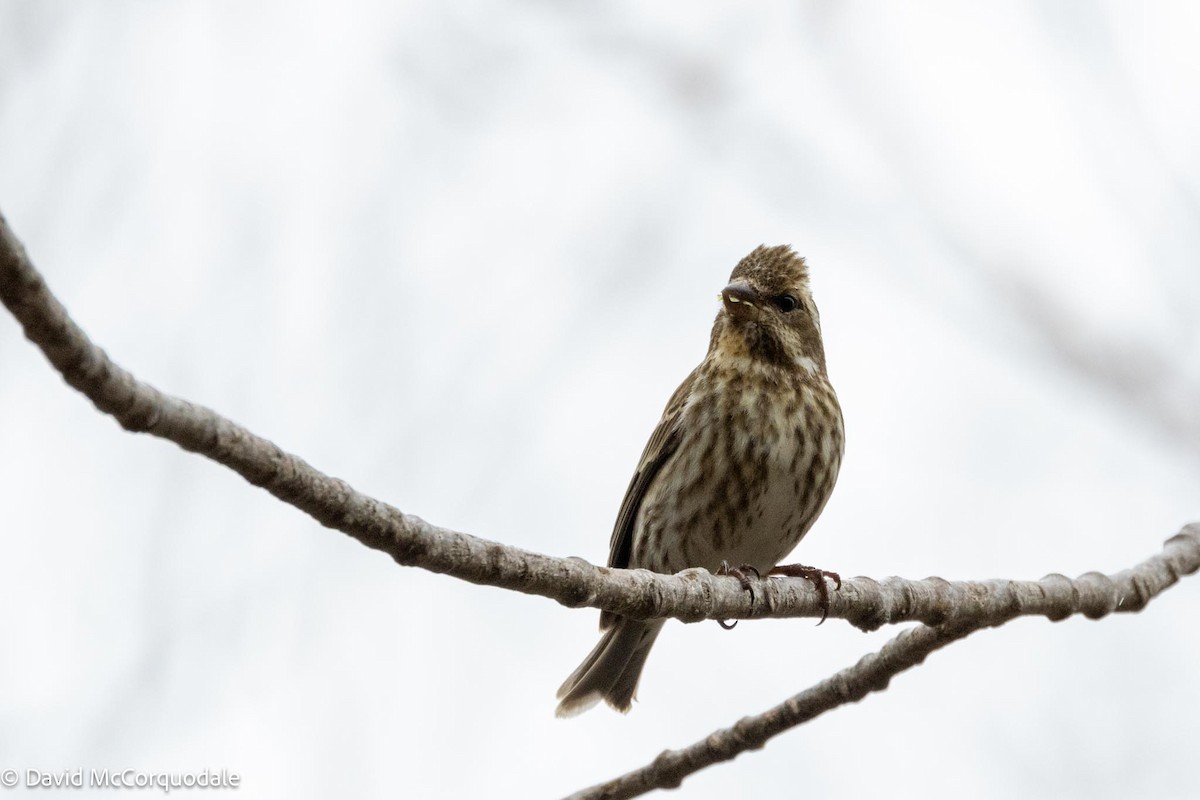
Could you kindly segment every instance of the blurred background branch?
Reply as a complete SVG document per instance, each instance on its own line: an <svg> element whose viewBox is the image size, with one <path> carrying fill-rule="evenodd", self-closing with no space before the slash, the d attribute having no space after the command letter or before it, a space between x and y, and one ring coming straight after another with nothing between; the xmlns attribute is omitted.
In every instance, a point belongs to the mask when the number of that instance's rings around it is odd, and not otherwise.
<svg viewBox="0 0 1200 800"><path fill-rule="evenodd" d="M1080 317L1074 308L1050 295L1031 280L998 268L983 268L980 275L994 291L998 301L1007 305L1026 333L1041 346L1049 363L1066 371L1108 399L1130 419L1139 420L1159 433L1169 444L1200 459L1200 373L1195 366L1200 362L1198 321L1193 308L1189 316L1182 313L1187 306L1177 297L1171 304L1181 317L1164 321L1176 334L1169 340L1152 341L1136 333L1116 334L1123 326L1096 324Z"/></svg>

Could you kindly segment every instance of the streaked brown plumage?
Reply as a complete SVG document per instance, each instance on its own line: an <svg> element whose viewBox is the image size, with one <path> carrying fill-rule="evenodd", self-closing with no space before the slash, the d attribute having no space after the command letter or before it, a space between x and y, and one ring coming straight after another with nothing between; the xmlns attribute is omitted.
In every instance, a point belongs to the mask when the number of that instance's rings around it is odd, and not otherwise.
<svg viewBox="0 0 1200 800"><path fill-rule="evenodd" d="M674 393L648 443L621 505L610 543L609 566L672 573L697 566L717 573L723 562L767 573L797 545L823 509L838 476L844 440L841 410L827 375L818 312L810 294L806 263L787 246L758 247L736 266L724 291L706 357ZM558 716L576 715L603 700L620 711L629 710L646 657L665 620L638 621L602 612L602 640L559 690Z"/></svg>

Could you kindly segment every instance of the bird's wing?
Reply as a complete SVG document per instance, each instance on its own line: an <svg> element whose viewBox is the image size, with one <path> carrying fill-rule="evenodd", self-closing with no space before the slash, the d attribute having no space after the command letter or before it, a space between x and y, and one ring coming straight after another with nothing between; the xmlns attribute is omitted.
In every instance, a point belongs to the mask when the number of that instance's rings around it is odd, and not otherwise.
<svg viewBox="0 0 1200 800"><path fill-rule="evenodd" d="M611 538L608 564L609 568L629 568L635 525L642 501L656 476L677 450L681 439L679 424L683 409L695 379L698 367L681 384L672 396L658 425L651 436L628 487L620 508ZM610 612L601 612L601 630L608 628L616 618Z"/></svg>

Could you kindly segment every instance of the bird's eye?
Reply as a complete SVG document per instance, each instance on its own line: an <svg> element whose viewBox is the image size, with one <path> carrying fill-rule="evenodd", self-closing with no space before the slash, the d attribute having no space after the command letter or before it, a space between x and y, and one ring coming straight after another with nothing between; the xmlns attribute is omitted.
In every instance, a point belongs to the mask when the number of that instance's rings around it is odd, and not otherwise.
<svg viewBox="0 0 1200 800"><path fill-rule="evenodd" d="M786 313L795 310L799 304L797 299L793 296L789 294L783 294L772 298L772 303L781 311Z"/></svg>

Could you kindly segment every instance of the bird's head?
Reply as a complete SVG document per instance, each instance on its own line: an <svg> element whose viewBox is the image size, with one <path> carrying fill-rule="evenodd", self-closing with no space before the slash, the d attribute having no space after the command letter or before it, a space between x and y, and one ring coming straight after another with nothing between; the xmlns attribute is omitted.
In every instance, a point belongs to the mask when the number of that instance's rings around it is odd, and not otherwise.
<svg viewBox="0 0 1200 800"><path fill-rule="evenodd" d="M825 374L825 360L818 312L811 295L806 263L786 245L772 247L760 246L739 262L719 297L723 305L714 324L709 353L732 357L748 357L758 362L786 369L799 370L810 375Z"/></svg>

